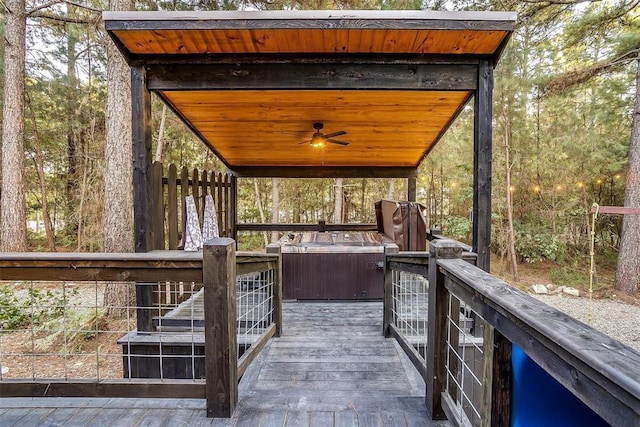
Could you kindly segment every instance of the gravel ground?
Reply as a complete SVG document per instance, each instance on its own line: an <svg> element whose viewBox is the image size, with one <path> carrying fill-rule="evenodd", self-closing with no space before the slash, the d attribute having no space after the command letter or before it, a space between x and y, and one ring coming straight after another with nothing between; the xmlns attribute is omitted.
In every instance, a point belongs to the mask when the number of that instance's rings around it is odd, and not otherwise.
<svg viewBox="0 0 640 427"><path fill-rule="evenodd" d="M640 306L628 304L623 302L612 300L593 300L592 305L592 319L590 323L591 326L613 337L627 345L640 351ZM533 296L543 302L558 309L583 322L587 323L589 299L584 297L575 297L560 295L534 295Z"/></svg>

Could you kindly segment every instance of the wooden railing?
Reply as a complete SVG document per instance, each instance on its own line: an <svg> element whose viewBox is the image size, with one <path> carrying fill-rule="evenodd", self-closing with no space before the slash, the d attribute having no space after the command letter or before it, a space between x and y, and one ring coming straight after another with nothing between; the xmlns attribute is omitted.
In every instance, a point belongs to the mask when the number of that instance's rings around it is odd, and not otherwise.
<svg viewBox="0 0 640 427"><path fill-rule="evenodd" d="M455 241L435 240L430 243L429 257L413 253L385 254L385 288L391 292L391 279L395 271L407 272L428 279L427 325L425 358L423 362L412 340L404 338L392 317L394 298L385 296L385 334L396 337L416 366L423 373L426 383L426 404L433 420L447 418L456 425L509 425L526 402L514 399L514 378L520 374L512 372L512 349L520 349L563 389L571 399L578 399L606 423L613 425L635 425L640 417L640 358L639 352L547 305L476 267L463 258L463 250ZM549 404L559 398L554 394L535 396ZM536 388L537 384L518 384L518 387Z"/></svg>
<svg viewBox="0 0 640 427"><path fill-rule="evenodd" d="M299 232L314 231L321 232L344 231L356 232L377 231L377 224L328 224L324 221L320 221L316 224L294 223L287 224L277 223L246 223L236 224L237 231L262 232L270 232L274 231L287 232Z"/></svg>
<svg viewBox="0 0 640 427"><path fill-rule="evenodd" d="M58 282L65 290L89 281L97 292L108 282L110 286L132 286L136 282L152 283L181 282L201 283L204 289L204 361L205 381L196 379L112 378L91 377L75 378L65 373L58 378L39 377L36 370L30 375L19 378L0 375L0 397L28 396L110 397L207 398L207 415L214 417L231 417L238 399L237 381L272 336L280 334L282 322L282 305L280 275L280 256L277 248L270 248L274 253L236 253L234 240L227 238L219 238L206 243L203 252L157 251L146 253L0 253L0 281L30 281L33 289L41 284L49 290ZM59 360L61 353L58 349L50 354L28 352L18 356L32 359L32 363L46 363L47 355ZM250 341L243 343L244 354L238 359L238 334L242 328L254 331ZM158 345L163 345L178 333L162 332L142 332L146 338L157 336ZM238 299L249 292L259 292L262 304L247 306ZM126 332L99 329L96 325L96 334L121 334ZM97 349L93 358L98 373L102 356ZM120 356L125 364L131 364L131 354L121 355L110 354L111 358ZM152 356L143 356L162 368L162 353L154 361ZM141 312L137 305L120 307L131 313ZM198 319L192 319L190 337L198 335L194 327ZM7 362L7 352L0 341L0 354ZM97 307L98 296L94 306L86 307L97 312L103 307ZM67 353L66 343L63 352L65 360L75 355ZM251 311L259 311L260 316L246 316ZM73 328L66 323L61 327L68 332ZM236 290L236 281L247 289ZM33 340L35 326L31 323L31 334ZM194 354L188 357L195 361L199 356ZM240 310L245 316L238 320ZM2 329L3 335L12 331ZM196 344L193 340L189 346L193 348ZM251 302L259 299L252 296Z"/></svg>

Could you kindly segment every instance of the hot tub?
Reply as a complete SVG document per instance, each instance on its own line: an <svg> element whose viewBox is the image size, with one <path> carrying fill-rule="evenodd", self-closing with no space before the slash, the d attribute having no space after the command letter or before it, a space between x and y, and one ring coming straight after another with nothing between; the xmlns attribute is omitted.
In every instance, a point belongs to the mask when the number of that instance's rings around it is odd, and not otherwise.
<svg viewBox="0 0 640 427"><path fill-rule="evenodd" d="M374 232L308 232L288 235L279 240L282 249L282 261L283 299L315 300L363 300L382 299L384 295L383 285L384 277L383 273L384 245L393 242L380 233Z"/></svg>

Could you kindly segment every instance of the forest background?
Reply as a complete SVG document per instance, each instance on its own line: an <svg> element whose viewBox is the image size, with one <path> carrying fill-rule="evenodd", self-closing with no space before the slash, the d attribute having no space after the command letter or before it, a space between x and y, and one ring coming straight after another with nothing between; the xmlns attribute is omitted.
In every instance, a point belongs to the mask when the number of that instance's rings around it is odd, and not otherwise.
<svg viewBox="0 0 640 427"><path fill-rule="evenodd" d="M501 10L518 11L517 28L495 71L492 250L498 258L493 269L519 283L518 265L537 266L559 284L588 284L591 231L590 209L593 204L621 206L631 190L637 202L639 196L628 170L638 170L639 154L630 156L638 51L640 44L639 0L416 1L412 0L294 1L143 1L117 0L43 1L7 0L0 4L0 29L4 42L0 46L0 69L5 77L1 88L4 120L16 121L11 116L17 89L24 80L22 149L3 141L0 250L90 251L121 250L123 246L114 245L110 230L118 229L133 248L130 220L119 221L121 204L110 199L109 193L128 192L131 162L113 162L119 151L110 144L108 117L114 107L108 103L108 83L115 80L107 54L112 47L101 20L101 10L376 9ZM239 222L330 223L375 223L374 203L379 199L406 199L406 181L397 179L239 179ZM441 227L444 235L468 242L471 234L473 117L470 104L418 169L417 200L426 206L428 227ZM224 165L155 97L153 119L155 156L166 164L224 172ZM605 271L614 271L622 232L622 216L600 216L595 227L597 264ZM25 67L17 72L11 66L13 49L20 43L13 30L16 19L25 22ZM240 249L258 249L277 236L243 234L239 238ZM7 206L15 198L25 206L24 238L12 232L22 228ZM20 177L8 176L13 161L24 166ZM600 286L605 288L613 283L613 275L603 274ZM14 138L3 121L3 139ZM637 266L639 239L634 240ZM125 149L130 146L130 139L122 138ZM124 72L125 90L129 71Z"/></svg>

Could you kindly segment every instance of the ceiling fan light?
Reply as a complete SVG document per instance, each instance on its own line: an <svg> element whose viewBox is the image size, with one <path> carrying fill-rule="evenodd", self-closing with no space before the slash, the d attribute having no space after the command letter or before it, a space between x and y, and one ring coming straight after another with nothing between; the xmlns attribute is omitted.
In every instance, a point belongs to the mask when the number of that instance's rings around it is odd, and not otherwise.
<svg viewBox="0 0 640 427"><path fill-rule="evenodd" d="M310 146L316 148L320 148L324 147L325 144L323 140L318 138L319 139L315 139L310 142Z"/></svg>

